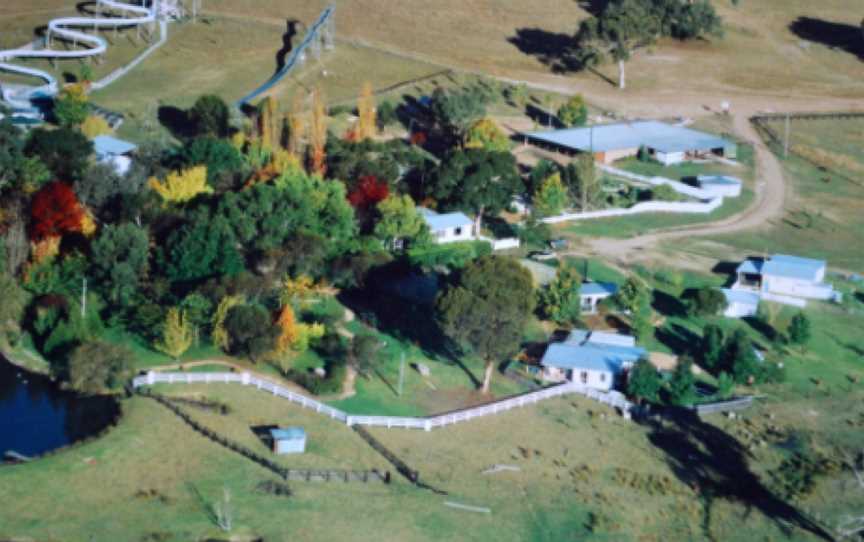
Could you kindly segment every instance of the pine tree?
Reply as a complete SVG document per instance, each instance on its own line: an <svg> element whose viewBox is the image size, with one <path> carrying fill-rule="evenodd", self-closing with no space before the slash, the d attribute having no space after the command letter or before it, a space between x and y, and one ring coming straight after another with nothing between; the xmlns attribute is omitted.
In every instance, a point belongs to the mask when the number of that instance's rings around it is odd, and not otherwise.
<svg viewBox="0 0 864 542"><path fill-rule="evenodd" d="M802 312L798 312L791 320L788 332L789 332L789 337L791 342L804 348L809 341L811 336L811 326L809 318Z"/></svg>
<svg viewBox="0 0 864 542"><path fill-rule="evenodd" d="M193 340L193 330L185 312L176 307L168 310L162 334L162 339L155 344L156 349L170 356L176 360L191 347Z"/></svg>
<svg viewBox="0 0 864 542"><path fill-rule="evenodd" d="M174 203L182 203L190 201L200 194L211 193L212 189L207 183L207 167L202 165L183 170L169 173L165 181L161 182L154 177L149 179L148 185L162 197L164 201Z"/></svg>
<svg viewBox="0 0 864 542"><path fill-rule="evenodd" d="M377 128L376 113L376 103L373 90L371 83L367 81L363 85L358 101L358 121L356 131L356 136L358 140L372 138L375 136Z"/></svg>
<svg viewBox="0 0 864 542"><path fill-rule="evenodd" d="M312 118L310 128L310 154L309 159L311 172L323 177L326 171L326 157L325 148L327 140L327 119L325 99L321 90L317 88L313 91L312 98Z"/></svg>

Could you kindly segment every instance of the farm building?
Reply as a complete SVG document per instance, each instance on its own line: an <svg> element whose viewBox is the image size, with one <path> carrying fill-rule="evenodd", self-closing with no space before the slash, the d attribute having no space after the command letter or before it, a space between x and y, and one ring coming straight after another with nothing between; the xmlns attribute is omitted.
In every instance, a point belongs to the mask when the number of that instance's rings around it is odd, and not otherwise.
<svg viewBox="0 0 864 542"><path fill-rule="evenodd" d="M287 428L276 428L270 429L270 433L274 453L281 454L304 453L306 444L306 437L305 430L300 427L289 427Z"/></svg>
<svg viewBox="0 0 864 542"><path fill-rule="evenodd" d="M463 213L459 212L440 214L428 208L420 207L418 209L429 227L431 235L435 242L439 244L462 241L469 241L474 239L473 230L473 221Z"/></svg>
<svg viewBox="0 0 864 542"><path fill-rule="evenodd" d="M545 381L558 382L569 381L599 390L610 390L615 386L616 380L646 354L646 350L635 346L635 339L630 336L612 333L584 330L574 330L564 342L550 344L541 361L542 377Z"/></svg>
<svg viewBox="0 0 864 542"><path fill-rule="evenodd" d="M727 302L727 307L724 312L724 316L734 318L741 318L755 316L757 313L760 300L760 295L756 292L745 290L739 290L724 288L721 290L725 297Z"/></svg>
<svg viewBox="0 0 864 542"><path fill-rule="evenodd" d="M584 282L580 288L581 312L587 314L596 314L597 310L597 306L599 302L617 293L618 289L617 285L613 283L603 282Z"/></svg>
<svg viewBox="0 0 864 542"><path fill-rule="evenodd" d="M94 149L98 162L111 165L118 174L123 175L128 172L132 160L130 156L137 148L135 144L109 136L102 135L94 138L93 141Z"/></svg>
<svg viewBox="0 0 864 542"><path fill-rule="evenodd" d="M666 165L676 164L687 160L715 155L731 158L737 157L737 148L735 143L713 135L683 127L667 124L657 121L635 121L628 122L523 134L527 141L544 148L549 148L566 154L583 153L593 153L596 161L607 164L623 158L637 155L640 148L644 146L653 158Z"/></svg>
<svg viewBox="0 0 864 542"><path fill-rule="evenodd" d="M736 197L740 196L743 182L739 179L731 176L713 175L701 175L696 178L699 186L702 190L708 192L711 197Z"/></svg>
<svg viewBox="0 0 864 542"><path fill-rule="evenodd" d="M825 261L780 254L776 254L766 259L752 258L746 260L736 268L736 280L730 289L757 292L762 299L803 307L808 299L829 300L839 297L831 285L824 282L827 265Z"/></svg>

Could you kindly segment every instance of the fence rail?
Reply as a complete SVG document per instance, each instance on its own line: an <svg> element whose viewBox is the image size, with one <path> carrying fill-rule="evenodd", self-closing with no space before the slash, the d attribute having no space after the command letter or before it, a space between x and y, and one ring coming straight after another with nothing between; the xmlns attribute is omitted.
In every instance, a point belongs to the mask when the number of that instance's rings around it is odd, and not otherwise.
<svg viewBox="0 0 864 542"><path fill-rule="evenodd" d="M720 402L698 405L693 406L692 409L699 414L707 414L720 412L735 411L742 410L750 407L755 397L749 396L742 398Z"/></svg>
<svg viewBox="0 0 864 542"><path fill-rule="evenodd" d="M570 221L603 218L632 215L644 213L680 213L709 214L723 205L724 197L717 197L707 202L671 202L651 201L638 203L628 208L620 208L574 213L567 213L542 219L543 223L552 224Z"/></svg>
<svg viewBox="0 0 864 542"><path fill-rule="evenodd" d="M241 373L213 372L193 373L159 372L150 371L146 374L133 379L132 386L136 388L162 383L172 384L215 383L239 383L244 385L253 386L259 390L281 397L351 426L359 426L431 430L432 429L463 422L480 417L486 416L533 404L539 401L568 394L579 394L617 409L628 419L634 406L621 394L615 391L605 392L588 388L572 383L566 383L545 388L479 406L426 417L379 416L367 415L352 415L301 394L291 391L268 380L259 378L247 372Z"/></svg>

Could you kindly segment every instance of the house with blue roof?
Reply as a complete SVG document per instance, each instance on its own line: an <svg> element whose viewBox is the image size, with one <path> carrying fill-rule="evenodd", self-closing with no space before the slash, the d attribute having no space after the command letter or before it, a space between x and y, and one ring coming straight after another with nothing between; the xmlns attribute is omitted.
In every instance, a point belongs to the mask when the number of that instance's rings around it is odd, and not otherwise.
<svg viewBox="0 0 864 542"><path fill-rule="evenodd" d="M455 212L440 214L430 209L423 207L418 207L418 211L420 212L429 228L432 237L435 242L440 244L463 241L470 241L476 238L473 232L474 224L472 220L464 214L460 212Z"/></svg>
<svg viewBox="0 0 864 542"><path fill-rule="evenodd" d="M608 282L586 282L581 285L579 293L580 297L580 309L583 314L596 314L598 303L603 300L616 294L618 290L618 285Z"/></svg>
<svg viewBox="0 0 864 542"><path fill-rule="evenodd" d="M612 333L587 330L574 330L563 342L550 344L541 361L543 380L550 382L561 382L568 381L590 388L607 391L615 387L630 368L640 359L647 355L647 351L635 345L635 339L631 336Z"/></svg>
<svg viewBox="0 0 864 542"><path fill-rule="evenodd" d="M637 155L640 148L645 147L654 158L665 165L677 164L690 159L714 155L730 158L737 157L737 147L735 143L714 135L680 126L649 120L643 121L624 122L578 128L523 133L523 136L534 144L568 154L579 153L591 153L598 162L609 164L620 159Z"/></svg>
<svg viewBox="0 0 864 542"><path fill-rule="evenodd" d="M137 149L137 145L133 143L109 136L105 135L100 135L93 139L94 150L98 162L110 165L120 175L125 175L131 166L132 159L131 156Z"/></svg>
<svg viewBox="0 0 864 542"><path fill-rule="evenodd" d="M827 265L826 261L781 254L776 254L766 259L758 258L749 258L736 268L736 279L730 290L755 292L763 299L803 307L809 299L823 300L838 299L839 295L830 284L824 282Z"/></svg>

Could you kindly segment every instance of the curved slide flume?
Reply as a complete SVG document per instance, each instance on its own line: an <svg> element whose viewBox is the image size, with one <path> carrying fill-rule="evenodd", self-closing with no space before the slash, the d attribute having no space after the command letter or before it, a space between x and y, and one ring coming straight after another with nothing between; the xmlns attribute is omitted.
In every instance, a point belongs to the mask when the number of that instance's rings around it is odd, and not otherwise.
<svg viewBox="0 0 864 542"><path fill-rule="evenodd" d="M54 39L58 38L85 46L85 48L68 50L25 48L0 50L0 71L35 77L43 80L46 84L39 87L4 88L2 98L11 106L26 109L32 107L31 98L39 94L52 95L58 91L57 80L49 73L43 70L11 64L7 61L18 58L78 59L101 55L107 50L108 42L102 37L74 29L132 27L156 22L159 11L159 0L154 0L150 8L113 0L98 0L97 7L122 12L122 17L64 17L51 20L48 24L48 48Z"/></svg>

